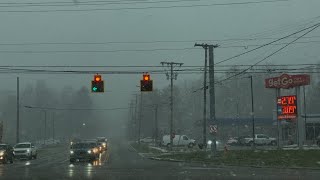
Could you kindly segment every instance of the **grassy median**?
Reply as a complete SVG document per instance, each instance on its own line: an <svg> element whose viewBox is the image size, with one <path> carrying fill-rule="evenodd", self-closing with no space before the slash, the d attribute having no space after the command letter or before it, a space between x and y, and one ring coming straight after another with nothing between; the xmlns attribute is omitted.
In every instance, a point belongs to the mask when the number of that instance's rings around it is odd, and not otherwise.
<svg viewBox="0 0 320 180"><path fill-rule="evenodd" d="M260 166L283 167L307 167L320 168L320 150L279 150L261 151L244 150L240 151L228 151L227 153L219 152L213 157L210 152L199 152L185 153L166 155L161 155L158 157L165 159L172 159L188 161L199 161L211 163L217 165L226 165L249 166Z"/></svg>
<svg viewBox="0 0 320 180"><path fill-rule="evenodd" d="M140 153L149 153L158 154L163 153L159 150L151 148L146 144L140 143L142 144L135 143L131 143L131 145L134 149Z"/></svg>

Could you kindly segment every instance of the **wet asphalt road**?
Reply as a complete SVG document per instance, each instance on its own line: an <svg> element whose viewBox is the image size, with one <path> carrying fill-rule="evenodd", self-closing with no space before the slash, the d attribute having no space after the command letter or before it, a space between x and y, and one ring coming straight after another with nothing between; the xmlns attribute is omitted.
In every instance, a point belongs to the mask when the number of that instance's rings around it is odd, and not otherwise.
<svg viewBox="0 0 320 180"><path fill-rule="evenodd" d="M269 168L232 167L212 167L202 164L193 164L177 162L170 162L150 160L142 157L138 154L129 146L127 142L118 141L122 143L110 143L108 151L102 154L99 159L91 164L86 162L71 164L69 162L69 150L67 145L47 148L43 149L38 152L38 159L34 160L16 161L12 164L0 165L0 179L95 179L118 180L127 180L131 179L136 180L183 180L198 179L200 180L213 179L288 179L292 180L299 179L320 179L320 170L273 169Z"/></svg>

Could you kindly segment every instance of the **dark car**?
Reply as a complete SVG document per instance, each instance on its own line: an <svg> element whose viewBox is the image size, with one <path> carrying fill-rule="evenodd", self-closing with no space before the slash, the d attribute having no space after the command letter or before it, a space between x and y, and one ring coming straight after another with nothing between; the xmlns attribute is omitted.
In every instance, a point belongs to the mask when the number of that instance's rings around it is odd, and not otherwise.
<svg viewBox="0 0 320 180"><path fill-rule="evenodd" d="M13 163L14 154L13 153L13 147L7 144L0 144L0 161L3 163L9 163L7 162Z"/></svg>
<svg viewBox="0 0 320 180"><path fill-rule="evenodd" d="M78 142L71 145L70 152L70 162L83 161L93 161L99 158L99 154L98 144L95 142Z"/></svg>
<svg viewBox="0 0 320 180"><path fill-rule="evenodd" d="M103 137L99 137L98 136L97 141L102 149L102 150L106 150L107 148L107 138Z"/></svg>

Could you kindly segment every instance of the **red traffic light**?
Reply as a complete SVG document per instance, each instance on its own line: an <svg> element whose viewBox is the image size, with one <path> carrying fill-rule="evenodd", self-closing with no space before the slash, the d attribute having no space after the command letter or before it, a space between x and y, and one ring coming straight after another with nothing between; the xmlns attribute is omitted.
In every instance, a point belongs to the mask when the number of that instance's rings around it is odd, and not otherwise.
<svg viewBox="0 0 320 180"><path fill-rule="evenodd" d="M145 81L149 81L150 79L150 75L146 74L143 75L143 80Z"/></svg>
<svg viewBox="0 0 320 180"><path fill-rule="evenodd" d="M101 75L94 75L94 81L98 82L102 80Z"/></svg>

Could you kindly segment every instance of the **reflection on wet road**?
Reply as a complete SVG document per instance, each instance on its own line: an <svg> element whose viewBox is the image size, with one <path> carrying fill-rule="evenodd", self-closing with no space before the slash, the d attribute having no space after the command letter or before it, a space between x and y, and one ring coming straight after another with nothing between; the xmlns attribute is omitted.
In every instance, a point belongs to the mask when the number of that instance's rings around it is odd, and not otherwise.
<svg viewBox="0 0 320 180"><path fill-rule="evenodd" d="M62 145L39 150L38 159L32 160L17 160L12 164L0 164L0 179L95 179L120 180L124 179L145 180L183 180L198 179L200 180L211 179L288 179L292 180L299 179L319 179L320 175L320 170L282 169L239 167L211 167L205 164L195 164L176 162L155 161L144 158L140 156L128 146L128 143L123 142L110 145L108 150L100 155L98 159L92 162L79 162L70 164L69 159L69 150L67 145Z"/></svg>

